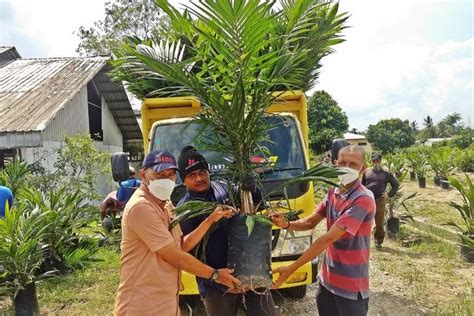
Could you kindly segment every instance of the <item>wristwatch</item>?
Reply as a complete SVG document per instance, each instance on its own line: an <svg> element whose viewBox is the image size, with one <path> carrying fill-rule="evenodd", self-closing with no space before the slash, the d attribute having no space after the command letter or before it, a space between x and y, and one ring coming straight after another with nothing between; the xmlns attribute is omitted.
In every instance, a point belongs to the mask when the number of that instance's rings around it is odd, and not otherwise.
<svg viewBox="0 0 474 316"><path fill-rule="evenodd" d="M218 269L214 269L214 270L211 275L209 279L209 280L216 281L218 277L219 271L218 273Z"/></svg>

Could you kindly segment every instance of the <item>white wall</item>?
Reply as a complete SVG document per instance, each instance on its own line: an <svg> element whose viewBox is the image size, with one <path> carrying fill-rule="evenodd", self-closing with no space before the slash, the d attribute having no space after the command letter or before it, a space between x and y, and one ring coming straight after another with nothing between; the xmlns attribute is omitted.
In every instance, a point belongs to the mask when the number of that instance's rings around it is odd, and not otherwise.
<svg viewBox="0 0 474 316"><path fill-rule="evenodd" d="M103 141L104 145L110 145L122 148L123 144L123 139L122 134L110 111L107 103L102 96L102 121L103 137Z"/></svg>
<svg viewBox="0 0 474 316"><path fill-rule="evenodd" d="M54 119L47 125L42 134L43 140L46 141L62 141L65 135L89 134L89 127L87 95L87 84L73 97L73 99L67 103L63 109L59 110Z"/></svg>

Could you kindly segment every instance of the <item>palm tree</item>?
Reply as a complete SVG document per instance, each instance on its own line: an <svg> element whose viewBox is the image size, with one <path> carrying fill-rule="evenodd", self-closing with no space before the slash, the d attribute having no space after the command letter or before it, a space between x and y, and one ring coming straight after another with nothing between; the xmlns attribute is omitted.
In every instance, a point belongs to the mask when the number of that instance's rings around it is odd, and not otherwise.
<svg viewBox="0 0 474 316"><path fill-rule="evenodd" d="M157 0L157 4L170 18L171 31L169 39L165 42L133 46L126 44L115 53L119 58L114 62L116 79L130 81L136 89L138 82L168 82L151 93L158 95L190 95L198 98L204 108L197 118L203 125L216 131L215 137L209 145L214 150L233 157L233 163L229 170L233 172L232 178L237 181L250 173L255 166L249 163L249 158L260 150L258 145L265 139L268 128L264 116L266 109L280 97L277 91L297 89L307 90L314 86L318 77L321 59L333 52L331 46L342 42L341 33L347 14L338 14L338 4L315 0L281 0L281 9L275 9L275 1L218 1L208 0L189 5L183 13L170 6L166 0ZM248 213L254 213L249 192L241 192L241 209Z"/></svg>
<svg viewBox="0 0 474 316"><path fill-rule="evenodd" d="M282 91L311 89L318 79L321 59L334 52L331 46L343 42L341 33L348 15L338 13L338 4L319 0L281 0L278 9L275 1L243 0L205 0L188 4L184 12L175 9L165 0L156 0L157 5L169 16L170 29L166 40L159 42L148 41L137 45L124 44L121 49L114 52L117 59L113 62L115 79L125 81L133 87L135 95L180 96L195 96L204 108L197 116L197 122L213 130L214 136L206 145L213 150L232 158L232 163L228 167L229 177L236 183L259 167L250 162L250 157L262 153L260 145L266 138L267 132L271 127L266 123L265 114L270 105L279 101ZM245 214L252 215L256 212L251 193L240 186L240 210ZM334 176L334 170L318 167L303 174L302 180L328 180L324 177ZM248 232L252 230L255 222L246 220Z"/></svg>
<svg viewBox="0 0 474 316"><path fill-rule="evenodd" d="M423 131L423 138L428 139L428 138L432 138L436 136L436 132L434 124L432 119L429 115L423 120L423 124L425 127Z"/></svg>

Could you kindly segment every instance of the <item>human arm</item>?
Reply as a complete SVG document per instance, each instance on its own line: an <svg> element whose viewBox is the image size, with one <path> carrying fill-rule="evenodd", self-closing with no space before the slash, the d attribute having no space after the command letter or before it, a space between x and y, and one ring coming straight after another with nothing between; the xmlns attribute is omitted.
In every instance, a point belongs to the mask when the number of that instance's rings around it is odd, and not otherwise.
<svg viewBox="0 0 474 316"><path fill-rule="evenodd" d="M299 231L303 231L310 230L317 226L317 225L325 218L316 211L315 211L310 215L301 219L294 221L287 221L282 213L273 211L270 214L273 224L278 227L290 230Z"/></svg>
<svg viewBox="0 0 474 316"><path fill-rule="evenodd" d="M317 226L325 217L328 201L328 194L326 196L315 211L310 215L301 219L295 221L287 222L285 218L282 213L273 211L269 214L271 218L274 225L281 228L293 230L297 231L301 231L310 230Z"/></svg>
<svg viewBox="0 0 474 316"><path fill-rule="evenodd" d="M152 252L173 266L204 278L210 278L214 269L204 264L189 254L179 249L177 242L173 237L164 221L165 211L156 209L151 205L146 203L142 203L133 206L129 211L128 215L125 219L131 231L133 231L148 248ZM228 269L220 269L217 282L221 283L232 288L234 287L233 282L239 286L240 282L231 276L232 271Z"/></svg>
<svg viewBox="0 0 474 316"><path fill-rule="evenodd" d="M272 271L272 273L279 273L278 279L272 287L273 288L279 288L288 277L292 274L299 268L317 256L329 246L333 243L341 238L346 232L345 230L334 224L329 231L323 235L318 238L299 258L290 265L277 268Z"/></svg>
<svg viewBox="0 0 474 316"><path fill-rule="evenodd" d="M275 273L280 273L279 280L275 283L274 288L280 287L288 277L301 266L321 253L325 249L333 243L340 239L343 235L354 236L359 232L364 235L370 235L375 211L375 204L373 198L369 196L364 196L354 201L347 211L346 211L336 220L327 233L317 239L303 255L290 266L281 267L273 271Z"/></svg>
<svg viewBox="0 0 474 316"><path fill-rule="evenodd" d="M180 270L183 270L191 274L207 279L211 279L214 269L198 260L191 255L179 249L175 243L171 243L156 252L156 255L160 257L171 265ZM240 281L231 275L233 271L232 269L218 269L218 274L216 282L224 285L232 289L241 285Z"/></svg>
<svg viewBox="0 0 474 316"><path fill-rule="evenodd" d="M216 223L224 217L229 218L233 216L234 212L233 208L226 206L218 206L210 215L201 222L197 228L192 230L191 232L185 235L182 242L181 247L183 251L188 252L192 250L202 239L214 223Z"/></svg>
<svg viewBox="0 0 474 316"><path fill-rule="evenodd" d="M395 177L390 173L387 172L387 180L390 184L391 185L391 189L388 194L389 197L394 197L397 192L399 187L399 183Z"/></svg>

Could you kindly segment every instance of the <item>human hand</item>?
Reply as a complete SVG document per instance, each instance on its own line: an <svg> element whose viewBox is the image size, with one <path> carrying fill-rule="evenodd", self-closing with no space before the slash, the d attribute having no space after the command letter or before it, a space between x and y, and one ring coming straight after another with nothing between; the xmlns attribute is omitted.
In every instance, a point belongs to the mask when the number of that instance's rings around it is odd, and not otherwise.
<svg viewBox="0 0 474 316"><path fill-rule="evenodd" d="M276 282L272 284L272 289L276 289L280 287L288 278L294 271L290 266L283 266L272 270L273 275L274 274L278 273L280 275L279 276Z"/></svg>
<svg viewBox="0 0 474 316"><path fill-rule="evenodd" d="M281 228L288 227L288 223L286 219L283 214L277 211L273 211L273 210L269 212L268 215L271 219L273 224L276 226Z"/></svg>
<svg viewBox="0 0 474 316"><path fill-rule="evenodd" d="M226 286L231 290L242 286L242 284L239 280L232 276L232 274L234 271L234 269L230 269L225 268L221 269L218 269L218 276L216 280L216 282L222 284Z"/></svg>
<svg viewBox="0 0 474 316"><path fill-rule="evenodd" d="M217 222L224 217L229 218L233 216L236 212L236 211L233 207L224 205L223 205L216 207L214 211L210 214L208 218L212 223L216 223Z"/></svg>

